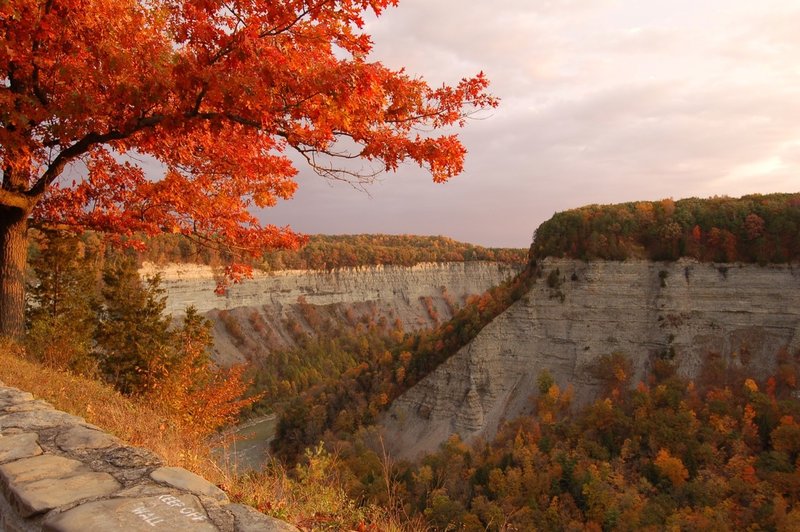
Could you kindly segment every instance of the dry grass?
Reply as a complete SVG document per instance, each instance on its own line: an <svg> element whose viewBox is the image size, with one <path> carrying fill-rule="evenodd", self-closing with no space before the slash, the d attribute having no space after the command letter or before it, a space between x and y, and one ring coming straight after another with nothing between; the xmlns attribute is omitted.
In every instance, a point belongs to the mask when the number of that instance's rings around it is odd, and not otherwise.
<svg viewBox="0 0 800 532"><path fill-rule="evenodd" d="M263 512L293 523L302 530L318 531L399 532L426 532L430 529L421 516L409 517L401 509L392 510L373 504L360 504L347 494L337 470L337 457L326 452L320 445L313 451L309 450L306 456L307 462L299 466L293 474L289 474L281 464L274 462L267 464L262 471L242 474L232 478L226 488L232 499L254 507Z"/></svg>
<svg viewBox="0 0 800 532"><path fill-rule="evenodd" d="M219 470L211 459L209 446L205 443L197 441L181 433L165 413L153 405L122 395L110 386L98 381L51 368L24 358L24 350L13 344L4 341L0 346L0 380L5 384L31 393L36 397L51 403L55 408L81 417L130 444L147 448L162 457L168 465L185 467L214 481L221 478Z"/></svg>
<svg viewBox="0 0 800 532"><path fill-rule="evenodd" d="M266 513L293 523L303 530L342 530L403 532L428 530L422 520L395 515L384 508L360 505L347 496L335 470L336 457L329 455L319 448L308 456L308 463L292 475L280 464L274 463L257 473L238 473L235 466L221 468L212 459L209 444L183 433L165 411L140 399L124 396L110 386L99 381L51 368L25 358L25 352L17 345L0 340L0 380L4 385L19 388L51 403L55 408L81 417L130 444L147 448L162 457L168 465L184 467L223 487L234 501L251 505Z"/></svg>

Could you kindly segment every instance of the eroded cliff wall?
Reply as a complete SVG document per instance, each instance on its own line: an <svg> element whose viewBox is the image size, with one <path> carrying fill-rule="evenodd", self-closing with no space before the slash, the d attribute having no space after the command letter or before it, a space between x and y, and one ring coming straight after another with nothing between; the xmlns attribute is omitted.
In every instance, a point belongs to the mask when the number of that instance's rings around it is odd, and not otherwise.
<svg viewBox="0 0 800 532"><path fill-rule="evenodd" d="M643 377L655 356L673 357L682 375L696 377L709 353L717 353L728 367L746 366L749 374L765 378L775 370L777 353L784 347L792 353L800 349L800 270L789 266L715 265L683 260L671 263L640 261L613 262L548 259L542 262L543 275L528 294L493 321L470 343L396 401L382 421L393 450L399 456L410 457L433 450L453 432L469 440L477 436L492 437L502 419L510 419L530 410L530 397L535 393L537 376L546 368L560 386L573 385L577 403L590 401L600 389L589 368L602 355L620 351L632 359L636 373L634 382Z"/></svg>
<svg viewBox="0 0 800 532"><path fill-rule="evenodd" d="M409 267L397 266L376 266L328 271L291 270L268 273L256 272L253 278L232 286L224 296L215 296L214 289L217 283L214 271L209 266L172 264L166 266L144 265L140 272L144 276L160 273L167 297L167 312L179 317L189 304L214 321L216 359L223 364L241 363L260 356L271 349L293 346L297 332L314 334L316 325L307 318L309 305L324 318L356 320L365 315L375 319L401 320L406 330L416 330L450 318L455 308L464 304L467 296L479 294L516 274L520 267L501 263L475 262L425 263Z"/></svg>

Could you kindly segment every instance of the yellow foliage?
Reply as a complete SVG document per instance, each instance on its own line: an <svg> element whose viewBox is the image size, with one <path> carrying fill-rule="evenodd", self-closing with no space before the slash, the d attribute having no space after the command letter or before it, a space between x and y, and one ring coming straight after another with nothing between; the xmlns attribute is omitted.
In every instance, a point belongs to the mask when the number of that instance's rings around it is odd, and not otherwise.
<svg viewBox="0 0 800 532"><path fill-rule="evenodd" d="M738 424L736 420L726 415L718 415L712 413L709 417L709 423L714 429L718 433L725 435L729 434L735 430Z"/></svg>
<svg viewBox="0 0 800 532"><path fill-rule="evenodd" d="M558 400L561 394L559 386L556 384L552 384L548 390L547 394L548 398L555 402L556 401Z"/></svg>
<svg viewBox="0 0 800 532"><path fill-rule="evenodd" d="M675 488L683 485L690 475L680 458L671 456L668 450L662 448L658 453L654 463L661 473L670 480Z"/></svg>

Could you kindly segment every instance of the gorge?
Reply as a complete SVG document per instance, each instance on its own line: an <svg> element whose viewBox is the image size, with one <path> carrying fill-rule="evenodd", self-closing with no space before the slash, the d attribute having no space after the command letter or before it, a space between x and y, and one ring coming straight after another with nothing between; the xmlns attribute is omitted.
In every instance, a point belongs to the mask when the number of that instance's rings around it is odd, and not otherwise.
<svg viewBox="0 0 800 532"><path fill-rule="evenodd" d="M540 278L526 295L482 330L476 338L394 402L380 421L393 454L409 459L434 450L454 432L467 440L492 437L503 421L529 412L538 376L546 370L562 388L571 387L577 404L585 404L596 396L602 384L592 375L593 364L603 355L620 353L632 359L635 383L645 377L655 356L674 360L681 375L696 379L709 355L719 357L725 368L745 368L761 379L775 371L777 353L800 350L800 271L789 265L703 263L690 259L668 262L638 260L592 261L548 258L539 262ZM284 271L256 274L252 279L231 287L223 296L214 295L215 275L209 266L144 264L141 275L161 274L167 298L167 311L178 316L187 305L193 305L214 322L215 360L225 365L267 357L269 350L293 345L291 326L315 335L314 327L304 317L304 307L309 305L335 319L368 314L402 322L407 330L417 330L448 320L468 296L480 293L519 272L519 266L488 262L455 262L412 266L375 266L329 271Z"/></svg>
<svg viewBox="0 0 800 532"><path fill-rule="evenodd" d="M699 262L693 259L664 262L640 260L594 261L548 258L539 262L539 279L525 296L483 329L476 338L394 402L380 421L393 454L409 459L434 450L454 432L467 440L492 437L503 421L530 412L538 376L546 370L562 388L571 388L578 406L594 399L603 384L593 374L593 365L602 356L618 352L632 359L633 383L645 378L655 358L673 359L681 376L697 378L709 356L718 358L726 369L744 368L755 377L764 378L774 372L778 352L793 353L800 349L800 271L790 266ZM291 326L313 335L314 327L304 317L304 308L309 305L335 319L366 314L402 321L408 331L420 329L448 320L469 295L478 294L519 272L519 267L487 261L399 266L377 266L329 271L283 271L257 274L253 279L231 287L224 296L214 296L215 276L209 267L195 265L143 266L142 275L161 274L170 312L177 315L188 305L194 305L214 323L216 360L224 364L252 361L274 349L293 345ZM230 331L235 322L238 339Z"/></svg>

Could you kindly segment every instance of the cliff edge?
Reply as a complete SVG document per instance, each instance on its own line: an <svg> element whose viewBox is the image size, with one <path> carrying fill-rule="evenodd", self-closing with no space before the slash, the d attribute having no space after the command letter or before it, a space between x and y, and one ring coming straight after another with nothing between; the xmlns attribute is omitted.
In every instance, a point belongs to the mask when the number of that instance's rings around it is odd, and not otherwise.
<svg viewBox="0 0 800 532"><path fill-rule="evenodd" d="M311 335L316 334L315 326L306 319L306 306L312 306L323 316L341 320L347 315L354 320L366 315L375 319L400 320L406 330L418 330L451 318L456 307L463 306L468 296L480 294L520 272L521 265L482 261L422 263L413 266L371 266L324 271L306 270L286 270L267 273L256 271L253 277L230 287L223 296L215 295L216 277L212 267L190 264L170 264L162 267L147 263L139 270L142 276L160 275L167 298L166 312L179 316L189 304L214 322L215 360L224 365L251 361L264 357L270 350L294 347L296 331Z"/></svg>
<svg viewBox="0 0 800 532"><path fill-rule="evenodd" d="M538 376L547 369L561 387L573 386L576 403L586 403L595 397L601 386L589 370L600 356L620 352L632 358L635 383L645 375L654 357L673 359L681 375L696 378L709 354L718 354L726 368L745 367L754 377L766 377L776 369L776 356L783 348L794 354L800 348L800 270L790 265L767 265L713 264L684 259L675 262L627 261L586 261L547 258L541 262L542 276L528 294L493 321L472 341L394 402L381 421L393 454L409 459L433 450L454 432L467 440L480 436L491 439L502 421L529 412Z"/></svg>

